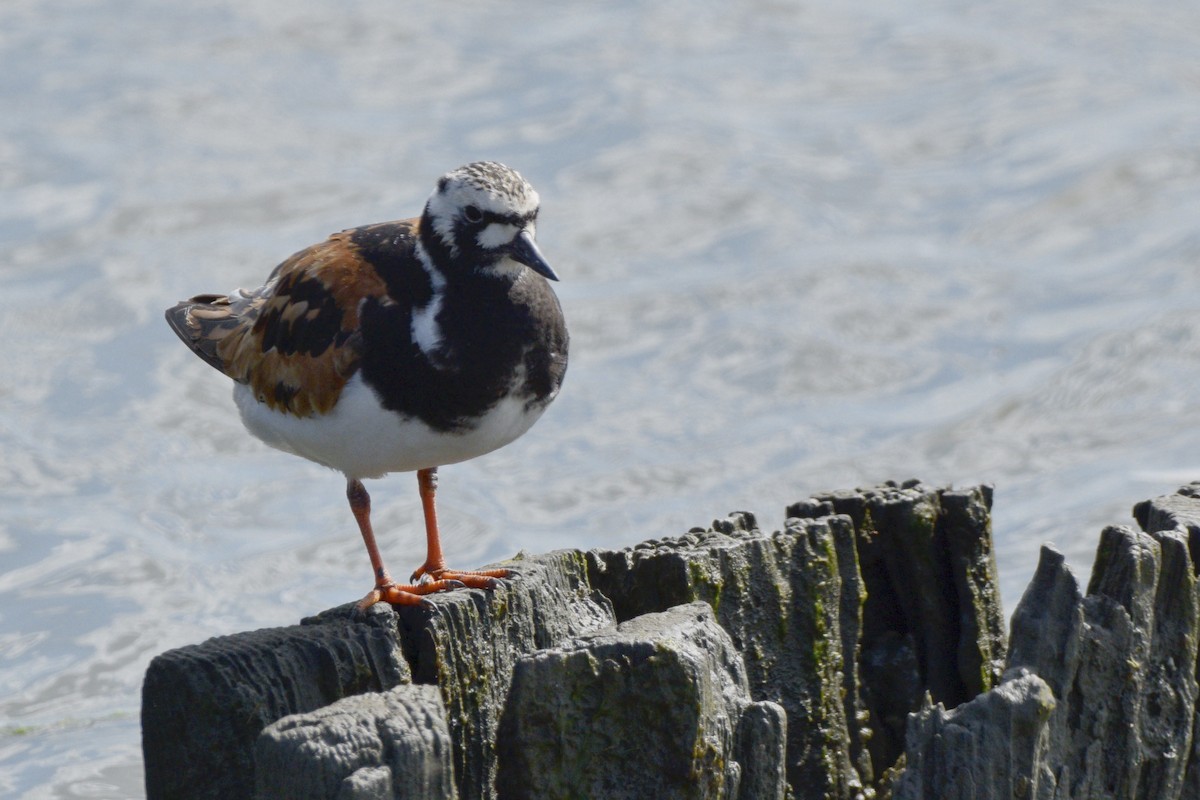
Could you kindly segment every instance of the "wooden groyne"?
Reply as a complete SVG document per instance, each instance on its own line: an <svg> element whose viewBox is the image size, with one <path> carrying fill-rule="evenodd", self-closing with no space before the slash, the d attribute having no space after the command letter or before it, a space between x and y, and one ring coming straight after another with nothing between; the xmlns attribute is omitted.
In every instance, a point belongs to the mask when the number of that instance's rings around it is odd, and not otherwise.
<svg viewBox="0 0 1200 800"><path fill-rule="evenodd" d="M348 605L303 621L300 625L227 636L163 653L147 669L141 717L149 798L722 798L748 800L781 798L1200 798L1200 754L1195 749L1200 483L1136 507L1138 525L1105 528L1086 594L1059 554L1048 546L1005 636L991 536L991 488L937 489L912 481L811 497L787 508L781 526L766 531L750 513L735 513L702 529L616 551L558 551L505 562L520 576L492 592L463 590L432 596L433 609L376 607L359 620Z"/></svg>

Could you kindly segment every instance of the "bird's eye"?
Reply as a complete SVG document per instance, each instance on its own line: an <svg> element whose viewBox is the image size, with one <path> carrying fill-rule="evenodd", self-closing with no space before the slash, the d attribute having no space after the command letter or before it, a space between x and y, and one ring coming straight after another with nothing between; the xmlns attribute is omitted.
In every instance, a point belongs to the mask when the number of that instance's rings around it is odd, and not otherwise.
<svg viewBox="0 0 1200 800"><path fill-rule="evenodd" d="M463 216L468 222L475 223L482 221L483 217L482 211L477 207L473 205L468 205L463 210Z"/></svg>

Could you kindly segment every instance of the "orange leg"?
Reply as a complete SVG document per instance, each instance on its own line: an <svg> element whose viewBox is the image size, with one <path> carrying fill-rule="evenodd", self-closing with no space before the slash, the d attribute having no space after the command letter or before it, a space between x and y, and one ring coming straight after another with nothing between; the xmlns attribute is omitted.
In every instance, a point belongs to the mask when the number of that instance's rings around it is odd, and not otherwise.
<svg viewBox="0 0 1200 800"><path fill-rule="evenodd" d="M467 571L451 570L446 567L440 543L435 501L437 482L437 467L419 470L417 474L424 515L427 539L427 558L424 564L412 573L411 580L422 586L447 580L459 582L467 587L493 589L499 585L496 579L510 576L510 571L506 569Z"/></svg>
<svg viewBox="0 0 1200 800"><path fill-rule="evenodd" d="M409 586L395 584L384 565L375 540L370 520L370 497L360 480L349 479L347 485L347 498L358 525L370 558L375 578L375 588L358 603L359 611L364 610L377 602L384 601L397 605L427 605L428 601L420 595L464 585L460 582L450 579Z"/></svg>
<svg viewBox="0 0 1200 800"><path fill-rule="evenodd" d="M372 565L376 587L357 604L360 611L382 601L395 605L429 605L423 595L465 586L492 589L499 585L495 578L507 577L510 571L503 569L459 572L446 569L440 544L434 499L436 488L436 467L418 471L418 476L427 533L427 558L425 564L414 573L409 585L396 584L389 575L378 549L370 519L370 497L362 483L356 479L348 479L347 496L351 510L357 522Z"/></svg>

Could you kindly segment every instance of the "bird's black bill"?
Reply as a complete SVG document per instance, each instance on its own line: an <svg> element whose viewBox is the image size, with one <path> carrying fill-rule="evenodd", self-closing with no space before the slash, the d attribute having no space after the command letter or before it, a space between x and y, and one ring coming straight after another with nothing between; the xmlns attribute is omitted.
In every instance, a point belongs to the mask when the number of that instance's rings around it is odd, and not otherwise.
<svg viewBox="0 0 1200 800"><path fill-rule="evenodd" d="M549 264L545 260L529 232L522 230L512 242L510 256L517 261L529 267L538 273L551 280L557 281L559 278Z"/></svg>

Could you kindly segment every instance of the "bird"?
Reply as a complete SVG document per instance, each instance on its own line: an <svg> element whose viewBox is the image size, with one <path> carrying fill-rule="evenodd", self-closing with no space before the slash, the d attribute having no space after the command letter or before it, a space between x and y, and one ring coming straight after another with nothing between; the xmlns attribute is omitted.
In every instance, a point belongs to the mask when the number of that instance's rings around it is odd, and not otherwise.
<svg viewBox="0 0 1200 800"><path fill-rule="evenodd" d="M559 278L535 243L540 196L518 172L495 161L469 163L440 176L419 217L350 228L296 253L275 267L261 288L195 296L166 310L167 324L197 356L233 380L233 397L245 429L268 445L340 472L346 477L346 497L370 558L375 585L355 606L362 612L376 603L430 606L428 594L464 587L495 589L510 570L454 570L445 565L436 511L438 468L487 454L523 436L558 395L567 367L569 336L559 301L550 284ZM416 472L426 534L426 558L406 584L394 582L382 559L371 523L371 500L363 481L396 472Z"/></svg>

